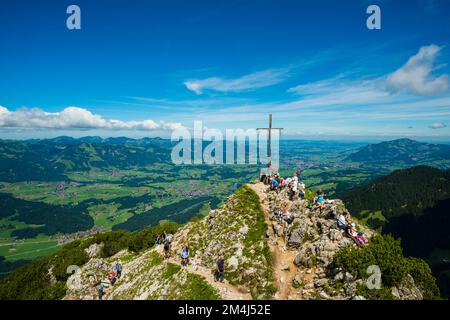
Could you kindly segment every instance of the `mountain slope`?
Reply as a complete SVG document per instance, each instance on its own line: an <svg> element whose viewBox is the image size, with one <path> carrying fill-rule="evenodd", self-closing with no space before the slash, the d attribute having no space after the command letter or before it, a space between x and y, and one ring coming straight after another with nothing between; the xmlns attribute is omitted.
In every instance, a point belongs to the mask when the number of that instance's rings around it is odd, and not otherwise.
<svg viewBox="0 0 450 320"><path fill-rule="evenodd" d="M437 279L443 295L447 297L450 293L450 268L447 262L450 257L450 235L448 231L450 227L450 171L445 171L429 167L419 166L408 169L396 171L369 184L345 192L342 196L348 208L358 217L365 220L370 225L374 227L382 227L384 233L391 234L402 239L402 244L406 254L423 258L428 260Z"/></svg>
<svg viewBox="0 0 450 320"><path fill-rule="evenodd" d="M124 263L124 271L122 279L112 288L107 297L113 299L182 299L188 291L185 284L185 278L194 277L206 287L211 281L215 260L220 252L226 256L226 282L239 289L234 289L237 293L229 295L230 289L220 287L216 290L221 298L269 298L273 293L272 279L271 256L267 242L264 218L257 195L247 187L240 189L232 196L228 200L224 206L211 212L208 218L189 223L177 231L174 237L173 249L177 254L183 245L187 245L190 249L190 262L192 270L180 268L179 263L164 260L161 255L162 248L159 246L132 259L128 263ZM80 284L67 293L66 299L92 299L95 289L92 285L92 278L88 276L80 276L99 272L104 275L110 268L113 261L119 258L123 260L129 254L125 251L114 257L110 261L97 260L84 266L74 282ZM89 288L89 290L79 290L79 288Z"/></svg>
<svg viewBox="0 0 450 320"><path fill-rule="evenodd" d="M396 163L408 166L420 164L423 164L441 161L443 167L447 166L448 167L450 163L450 145L424 143L408 139L399 139L397 140L383 142L376 144L370 144L362 148L358 151L350 155L345 159L348 161L376 164L391 164Z"/></svg>
<svg viewBox="0 0 450 320"><path fill-rule="evenodd" d="M388 220L396 216L407 214L421 215L425 209L433 207L438 201L450 198L450 171L445 171L430 167L424 166L419 166L408 169L399 170L380 178L365 186L360 186L345 192L341 196L345 202L347 207L359 217L363 218L362 211L367 210L374 212L380 210L382 215Z"/></svg>
<svg viewBox="0 0 450 320"><path fill-rule="evenodd" d="M105 233L69 244L59 253L45 260L39 260L14 272L0 283L0 298L96 299L96 289L101 280L107 282L106 276L117 260L124 266L121 279L107 291L105 299L342 299L432 299L440 296L428 267L423 261L404 257L399 242L389 237L383 237L359 224L358 228L369 240L369 244L361 248L339 230L332 215L347 211L339 199L319 210L305 200L289 201L286 191L277 194L265 192L267 187L260 183L243 186L219 208L211 211L207 217L192 221L183 226L167 223L135 233L120 231ZM169 259L163 259L161 246L154 246L154 238L164 230L174 234L173 250L177 254ZM367 268L372 265L379 266L382 276L382 288L372 291L365 288ZM225 284L215 283L212 277L215 259L221 253L225 254ZM190 248L190 265L186 268L180 267L179 250L186 245ZM286 206L293 215L293 222L289 225L278 218L279 209ZM77 271L72 275L65 273L69 268Z"/></svg>

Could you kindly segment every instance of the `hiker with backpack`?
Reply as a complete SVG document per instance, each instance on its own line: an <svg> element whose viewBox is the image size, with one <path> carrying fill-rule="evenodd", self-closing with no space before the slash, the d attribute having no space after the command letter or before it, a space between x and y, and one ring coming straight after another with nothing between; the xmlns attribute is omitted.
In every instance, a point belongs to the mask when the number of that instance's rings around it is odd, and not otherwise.
<svg viewBox="0 0 450 320"><path fill-rule="evenodd" d="M181 265L184 267L186 267L188 263L189 254L189 250L187 246L186 246L182 248L181 253Z"/></svg>
<svg viewBox="0 0 450 320"><path fill-rule="evenodd" d="M98 287L98 294L99 300L102 300L102 298L105 293L105 285L101 282Z"/></svg>
<svg viewBox="0 0 450 320"><path fill-rule="evenodd" d="M114 285L117 279L116 272L113 271L108 273L108 278L112 286Z"/></svg>
<svg viewBox="0 0 450 320"><path fill-rule="evenodd" d="M120 279L122 271L122 265L120 264L120 260L119 262L116 262L115 267L116 274L118 279Z"/></svg>
<svg viewBox="0 0 450 320"><path fill-rule="evenodd" d="M157 245L160 245L161 244L163 239L163 235L158 235L155 241L156 246Z"/></svg>
<svg viewBox="0 0 450 320"><path fill-rule="evenodd" d="M163 244L164 258L166 258L166 259L170 257L170 255L171 243L166 239Z"/></svg>
<svg viewBox="0 0 450 320"><path fill-rule="evenodd" d="M218 260L217 258L216 264L215 281L218 281L223 282L224 280L224 255L222 254L220 254Z"/></svg>

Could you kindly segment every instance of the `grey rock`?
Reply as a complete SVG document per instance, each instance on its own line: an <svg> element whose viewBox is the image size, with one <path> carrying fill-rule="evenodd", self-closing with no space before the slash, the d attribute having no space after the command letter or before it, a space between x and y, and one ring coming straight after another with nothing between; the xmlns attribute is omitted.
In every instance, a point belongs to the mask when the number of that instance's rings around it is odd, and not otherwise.
<svg viewBox="0 0 450 320"><path fill-rule="evenodd" d="M328 283L328 279L326 278L322 278L324 279L318 279L315 281L314 282L314 286L318 288L321 287L322 287L326 284Z"/></svg>
<svg viewBox="0 0 450 320"><path fill-rule="evenodd" d="M307 233L307 226L303 223L298 223L293 227L289 235L288 234L288 239L287 246L291 248L299 248L302 244Z"/></svg>
<svg viewBox="0 0 450 320"><path fill-rule="evenodd" d="M296 274L293 278L292 280L294 288L295 287L300 287L303 283L301 276L298 274Z"/></svg>

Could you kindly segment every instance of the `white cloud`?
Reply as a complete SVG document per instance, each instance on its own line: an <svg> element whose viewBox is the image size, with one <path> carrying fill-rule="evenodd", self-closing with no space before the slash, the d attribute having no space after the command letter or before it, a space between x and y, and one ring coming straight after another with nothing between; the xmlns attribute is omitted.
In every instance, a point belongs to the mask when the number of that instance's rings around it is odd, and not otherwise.
<svg viewBox="0 0 450 320"><path fill-rule="evenodd" d="M297 86L289 89L288 91L303 97L300 101L300 105L307 106L322 106L326 107L340 105L348 106L358 104L372 104L385 99L391 95L384 89L384 85L382 79L364 80L348 80L342 75L337 76L337 77Z"/></svg>
<svg viewBox="0 0 450 320"><path fill-rule="evenodd" d="M85 109L77 107L68 107L60 112L50 113L38 108L28 109L26 108L15 111L9 111L7 108L0 106L0 127L6 128L49 129L93 129L116 130L140 130L144 131L159 130L174 130L183 126L179 123L167 123L162 121L158 123L152 120L132 121L126 121L110 119L106 119L99 115L94 114Z"/></svg>
<svg viewBox="0 0 450 320"><path fill-rule="evenodd" d="M198 94L202 94L206 90L211 90L221 92L237 92L270 86L283 82L289 75L289 69L269 69L267 70L261 71L242 76L242 77L234 79L228 79L217 77L212 77L200 80L197 79L185 81L184 84L186 88Z"/></svg>
<svg viewBox="0 0 450 320"><path fill-rule="evenodd" d="M434 129L441 129L447 127L446 124L437 122L438 123L433 123L433 124L429 126L429 128Z"/></svg>
<svg viewBox="0 0 450 320"><path fill-rule="evenodd" d="M444 92L448 90L449 84L449 78L447 74L434 77L432 73L438 68L434 67L435 60L441 49L441 47L434 45L421 47L418 53L410 58L406 64L388 76L387 81L388 88L395 92L400 91L406 91L421 95L430 95Z"/></svg>

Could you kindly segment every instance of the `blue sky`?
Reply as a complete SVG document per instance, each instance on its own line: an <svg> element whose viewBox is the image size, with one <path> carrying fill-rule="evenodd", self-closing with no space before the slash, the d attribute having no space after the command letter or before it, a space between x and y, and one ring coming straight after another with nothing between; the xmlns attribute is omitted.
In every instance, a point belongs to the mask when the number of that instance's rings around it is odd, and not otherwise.
<svg viewBox="0 0 450 320"><path fill-rule="evenodd" d="M352 0L342 1L216 1L64 0L2 0L0 7L0 138L48 137L61 135L144 136L168 136L173 129L181 126L192 127L195 120L202 120L206 127L223 129L259 127L266 124L268 113L273 113L275 125L285 127L284 137L309 138L406 137L445 140L450 136L450 95L448 85L450 53L450 23L448 17L450 2L445 0L379 1ZM368 30L366 26L366 9L371 3L381 7L382 30ZM66 7L76 3L81 9L81 30L67 30L66 25Z"/></svg>

